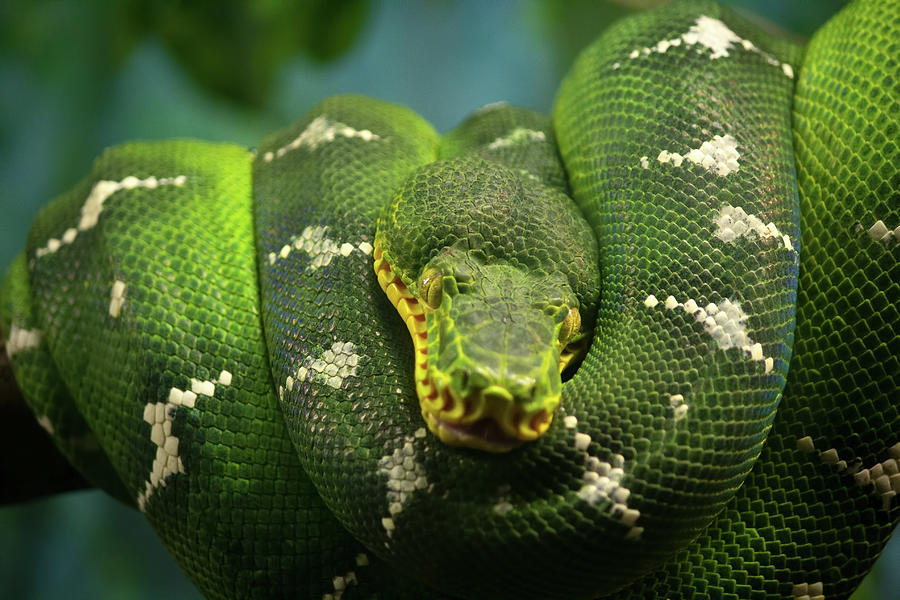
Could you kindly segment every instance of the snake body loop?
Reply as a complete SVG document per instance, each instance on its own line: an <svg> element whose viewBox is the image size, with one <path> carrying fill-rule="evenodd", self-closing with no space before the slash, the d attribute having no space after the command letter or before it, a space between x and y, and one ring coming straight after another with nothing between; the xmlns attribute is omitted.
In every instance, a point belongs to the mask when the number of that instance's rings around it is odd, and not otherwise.
<svg viewBox="0 0 900 600"><path fill-rule="evenodd" d="M210 598L847 598L866 572L900 519L900 358L900 195L896 173L900 104L895 46L900 28L899 2L853 1L818 32L806 50L777 39L715 3L677 2L617 23L584 51L561 86L551 118L503 104L484 107L443 137L407 108L360 96L331 97L251 150L190 140L125 144L102 154L89 177L42 209L0 289L0 329L20 390L61 451L91 482L144 513L198 589Z"/></svg>

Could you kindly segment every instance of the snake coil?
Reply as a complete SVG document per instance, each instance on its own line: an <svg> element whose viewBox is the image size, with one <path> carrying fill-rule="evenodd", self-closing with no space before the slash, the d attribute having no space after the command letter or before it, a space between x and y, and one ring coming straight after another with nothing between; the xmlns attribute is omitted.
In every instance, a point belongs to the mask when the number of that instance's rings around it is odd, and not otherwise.
<svg viewBox="0 0 900 600"><path fill-rule="evenodd" d="M265 138L256 150L196 141L133 143L110 149L98 159L90 176L42 209L0 289L0 328L21 394L64 455L94 484L143 512L191 580L210 598L847 598L868 570L900 518L900 352L900 270L898 2L858 1L842 9L803 49L775 38L721 7L706 1L674 3L615 24L583 53L560 88L552 119L506 105L485 106L443 138L407 108L353 95L326 99L301 120Z"/></svg>

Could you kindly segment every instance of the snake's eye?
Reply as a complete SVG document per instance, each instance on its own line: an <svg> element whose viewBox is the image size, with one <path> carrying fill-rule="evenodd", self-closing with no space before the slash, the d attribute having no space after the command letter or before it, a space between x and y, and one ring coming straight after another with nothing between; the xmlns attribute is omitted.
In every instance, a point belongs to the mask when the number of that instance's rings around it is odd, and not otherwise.
<svg viewBox="0 0 900 600"><path fill-rule="evenodd" d="M572 307L565 316L560 331L559 339L562 347L565 347L579 331L581 324L581 320L580 313L577 307Z"/></svg>
<svg viewBox="0 0 900 600"><path fill-rule="evenodd" d="M424 302L428 308L434 310L440 306L442 298L443 275L440 269L433 267L429 267L422 275L418 284L418 293L420 300Z"/></svg>

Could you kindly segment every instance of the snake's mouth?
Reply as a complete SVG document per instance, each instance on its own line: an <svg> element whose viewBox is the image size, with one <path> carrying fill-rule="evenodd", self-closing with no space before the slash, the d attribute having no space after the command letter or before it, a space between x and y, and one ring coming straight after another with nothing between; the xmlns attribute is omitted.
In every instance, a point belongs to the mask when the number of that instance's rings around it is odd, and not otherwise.
<svg viewBox="0 0 900 600"><path fill-rule="evenodd" d="M429 368L428 346L425 309L394 271L384 255L380 240L376 239L373 253L375 270L380 286L407 326L414 345L416 390L424 420L431 431L448 445L464 446L492 452L507 452L519 446L524 442L536 439L546 431L553 419L553 411L544 407L529 411L514 401L513 396L501 386L492 385L461 396L448 385L434 379ZM557 397L552 405L559 405Z"/></svg>
<svg viewBox="0 0 900 600"><path fill-rule="evenodd" d="M430 413L423 410L423 415L430 429L435 432L444 443L463 446L491 452L501 453L509 451L521 445L523 441L517 438L508 436L494 418L483 418L466 425L449 423Z"/></svg>
<svg viewBox="0 0 900 600"><path fill-rule="evenodd" d="M478 390L465 397L460 397L447 388L436 385L428 375L427 362L423 379L416 378L417 389L423 416L428 426L444 443L469 447L492 452L506 452L520 446L523 442L537 439L548 428L552 418L552 412L545 409L540 409L530 414L514 402L510 393L497 386L491 386L484 390Z"/></svg>

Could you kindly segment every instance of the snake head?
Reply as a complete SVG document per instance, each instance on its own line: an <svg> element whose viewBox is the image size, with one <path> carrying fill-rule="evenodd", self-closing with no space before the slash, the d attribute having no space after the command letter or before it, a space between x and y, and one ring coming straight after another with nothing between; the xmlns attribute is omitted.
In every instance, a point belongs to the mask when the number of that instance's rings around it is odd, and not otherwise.
<svg viewBox="0 0 900 600"><path fill-rule="evenodd" d="M418 285L418 297L427 298L430 286L441 286L439 302L427 302L425 310L428 366L417 384L423 415L430 428L443 442L500 451L539 437L548 427L561 399L561 353L573 336L571 315L578 315L578 301L564 277L558 273L537 275L507 264L483 264L469 253L448 249L427 267L421 280L428 284L429 277L440 277L442 284Z"/></svg>
<svg viewBox="0 0 900 600"><path fill-rule="evenodd" d="M380 220L375 242L375 267L380 284L408 327L415 347L415 382L423 417L430 430L445 443L504 453L545 433L561 401L562 373L592 320L595 298L584 290L600 275L591 273L589 265L596 265L596 248L589 230L567 197L540 184L524 189L518 176L509 169L484 161L458 159L430 164L413 176ZM587 309L589 319L583 324L582 313Z"/></svg>

